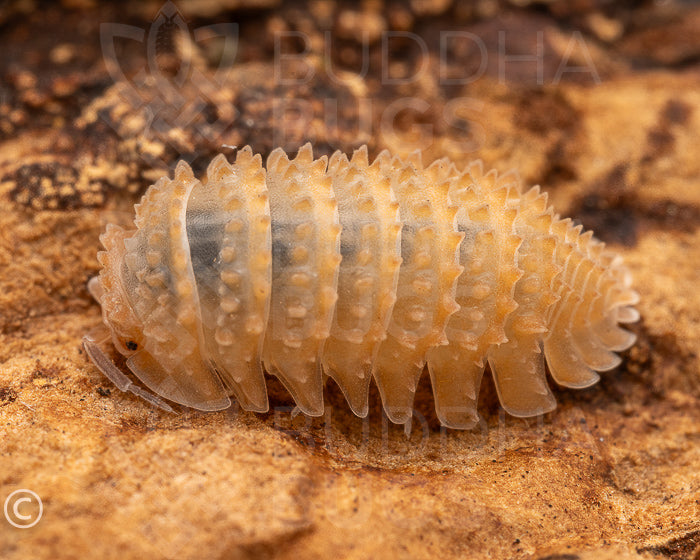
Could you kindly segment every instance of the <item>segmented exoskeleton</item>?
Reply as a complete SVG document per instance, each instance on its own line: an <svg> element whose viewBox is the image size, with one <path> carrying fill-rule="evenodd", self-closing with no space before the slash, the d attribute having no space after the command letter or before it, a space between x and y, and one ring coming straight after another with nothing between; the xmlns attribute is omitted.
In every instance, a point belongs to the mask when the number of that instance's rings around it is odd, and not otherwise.
<svg viewBox="0 0 700 560"><path fill-rule="evenodd" d="M569 220L558 218L537 186L522 194L516 174L485 173L478 161L460 171L445 158L424 168L417 153L405 159L383 152L370 164L365 146L349 159L340 152L316 160L308 143L292 161L280 148L270 154L265 169L249 147L239 151L233 165L221 154L210 163L205 183L196 179L188 165L180 161L173 179L163 178L149 188L136 210L134 231L110 225L101 239L106 249L98 255L103 270L90 283L115 347L125 357L128 368L159 397L204 411L228 408L232 395L245 410L265 412L268 408L264 371L280 378L304 414L322 415L324 375L336 380L355 415L367 415L369 382L375 379L388 418L402 425L411 420L415 388L427 363L439 419L447 427L470 428L478 421L476 404L485 363L489 363L502 406L512 415L526 417L554 410L556 403L546 381L545 358L553 379L562 386L584 388L598 381L598 373L619 365L617 353L634 344L635 336L617 325L639 319L633 306L639 299L619 258ZM113 365L93 339L87 337L84 344L93 361L116 383L167 407L164 402L135 386Z"/></svg>

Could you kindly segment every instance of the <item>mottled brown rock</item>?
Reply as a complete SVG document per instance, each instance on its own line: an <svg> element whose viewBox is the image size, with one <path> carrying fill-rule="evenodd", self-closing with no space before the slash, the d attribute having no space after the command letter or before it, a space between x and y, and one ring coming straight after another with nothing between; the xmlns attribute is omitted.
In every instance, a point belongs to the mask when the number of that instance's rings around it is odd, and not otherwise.
<svg viewBox="0 0 700 560"><path fill-rule="evenodd" d="M173 52L192 53L192 74L178 87L166 87L184 59L177 59L158 76L148 69L144 43L123 40L117 59L122 76L116 80L101 52L100 24L117 22L148 30L162 3L106 4L74 1L32 8L25 1L0 4L0 382L0 503L16 490L29 488L43 500L43 516L33 528L19 530L0 517L0 558L11 560L29 558L508 558L540 560L700 559L700 164L700 78L692 27L697 11L681 2L646 3L568 2L389 3L386 12L387 30L410 30L427 46L427 63L416 41L390 42L387 58L380 38L369 45L364 69L362 41L348 34L362 18L346 21L342 38L332 33L345 6L236 1L223 5L193 0L179 5L189 30L221 21L240 24L236 61L222 73L215 43L182 42ZM585 391L557 390L558 409L542 419L518 420L502 414L488 379L479 405L484 418L477 430L461 432L439 429L426 376L421 379L411 437L384 419L375 389L366 421L353 416L336 386L328 383L326 416L314 420L292 415L292 400L274 378L269 380L273 410L264 416L240 412L167 414L113 388L85 358L79 339L100 323L100 312L85 288L97 268L98 237L107 222L128 225L139 194L183 157L199 172L214 153L245 144L265 154L278 144L291 151L309 139L321 154L369 143L373 156L385 147L402 154L421 148L426 162L445 155L462 164L477 157L504 172L516 167L527 184L541 183L558 210L578 220L624 255L641 296L638 343L627 352L622 366ZM509 63L499 72L499 30L509 55L532 53L542 32L542 80L535 65ZM487 56L482 74L464 81L481 67L481 50L464 35L446 42L446 57L440 65L440 36L446 30L471 32L482 40ZM280 36L284 64L276 64L274 32ZM39 510L24 502L19 513L34 514Z"/></svg>

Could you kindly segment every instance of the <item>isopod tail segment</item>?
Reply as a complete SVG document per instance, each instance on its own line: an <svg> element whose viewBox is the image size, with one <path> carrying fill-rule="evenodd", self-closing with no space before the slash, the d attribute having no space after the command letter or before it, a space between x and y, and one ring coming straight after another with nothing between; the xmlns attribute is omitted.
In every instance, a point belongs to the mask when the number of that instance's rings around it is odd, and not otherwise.
<svg viewBox="0 0 700 560"><path fill-rule="evenodd" d="M467 430L478 422L477 402L485 365L489 363L501 405L513 416L526 417L550 412L557 405L546 378L546 369L560 386L586 388L621 361L616 353L634 344L634 335L617 325L637 321L637 296L622 260L587 233L555 214L538 187L522 193L517 175L485 172L479 161L459 170L445 158L425 167L417 153L403 159L384 151L371 163L365 146L348 157L338 151L330 157L315 158L308 144L292 160L281 150L272 151L266 164L247 147L239 151L233 164L220 154L210 164L205 182L199 182L185 163L178 164L172 179L163 178L150 188L136 207L135 230L110 225L100 239L106 249L97 255L102 268L88 288L102 306L103 320L116 350L126 358L126 365L153 393L134 385L109 359L100 336L84 337L87 356L118 386L167 409L167 400L205 411L226 409L234 398L244 410L263 412L269 409L264 371L280 378L302 412L312 416L322 415L324 377L333 377L356 415L367 416L370 379L376 382L388 418L409 427L417 383L426 365L430 374L438 418L445 426Z"/></svg>

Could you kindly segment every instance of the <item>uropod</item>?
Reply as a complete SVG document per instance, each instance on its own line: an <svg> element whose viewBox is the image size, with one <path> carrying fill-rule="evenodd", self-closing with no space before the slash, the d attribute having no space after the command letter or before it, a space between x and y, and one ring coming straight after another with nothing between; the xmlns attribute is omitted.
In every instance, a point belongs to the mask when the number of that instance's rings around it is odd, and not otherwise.
<svg viewBox="0 0 700 560"><path fill-rule="evenodd" d="M356 416L367 415L369 383L375 380L388 418L399 425L410 422L417 383L427 364L438 418L447 428L469 429L478 422L477 400L484 367L488 362L502 407L513 416L530 417L551 411L557 406L546 377L546 364L554 381L563 387L584 388L621 362L617 353L633 345L636 336L618 325L638 320L637 295L621 259L582 228L556 215L537 186L523 193L517 175L486 172L478 161L461 170L445 158L423 167L418 153L402 158L385 151L370 163L366 146L355 151L351 158L339 152L315 159L308 143L291 159L279 148L265 162L248 147L239 151L233 164L220 154L212 160L202 183L184 161L177 164L173 179L163 177L149 188L135 209L135 230L109 225L101 237L100 274L89 282L89 290L101 305L107 332L103 340L85 336L84 346L93 363L123 390L130 390L166 409L170 401L208 412L228 408L233 397L244 410L262 412L269 410L264 372L278 377L303 413L317 417L324 411L323 390L325 378L334 378ZM126 366L149 390L136 386L107 356L103 344L109 339L126 360Z"/></svg>

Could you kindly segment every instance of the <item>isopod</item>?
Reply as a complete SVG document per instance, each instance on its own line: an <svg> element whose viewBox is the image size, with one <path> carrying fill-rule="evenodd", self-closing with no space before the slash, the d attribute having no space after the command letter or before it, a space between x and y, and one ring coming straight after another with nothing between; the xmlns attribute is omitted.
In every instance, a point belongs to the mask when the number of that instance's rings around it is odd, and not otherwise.
<svg viewBox="0 0 700 560"><path fill-rule="evenodd" d="M316 417L324 412L323 388L326 377L334 378L356 416L367 416L370 379L375 379L387 417L398 425L410 423L417 382L427 364L438 418L446 427L468 429L478 422L477 399L486 361L490 367L501 405L511 416L528 417L552 411L557 405L546 378L545 360L553 380L563 387L585 388L599 381L598 373L616 367L621 361L617 353L633 345L636 336L617 324L637 321L638 295L620 258L570 220L556 215L537 186L523 193L516 173L485 172L478 161L461 170L445 158L423 167L419 153L403 158L384 151L370 164L366 146L355 151L351 158L339 152L315 160L309 143L291 161L282 149L273 150L263 168L262 158L246 146L231 165L222 154L213 158L201 183L184 161L177 165L173 179L162 178L149 188L135 209L135 230L109 225L100 239L106 250L97 254L102 270L88 285L99 304L114 347L126 358L126 366L153 394L135 385L110 361L96 337L84 337L85 349L95 364L123 390L130 390L169 410L163 399L208 412L229 407L233 396L244 410L262 412L269 410L264 371L279 378L303 413Z"/></svg>

